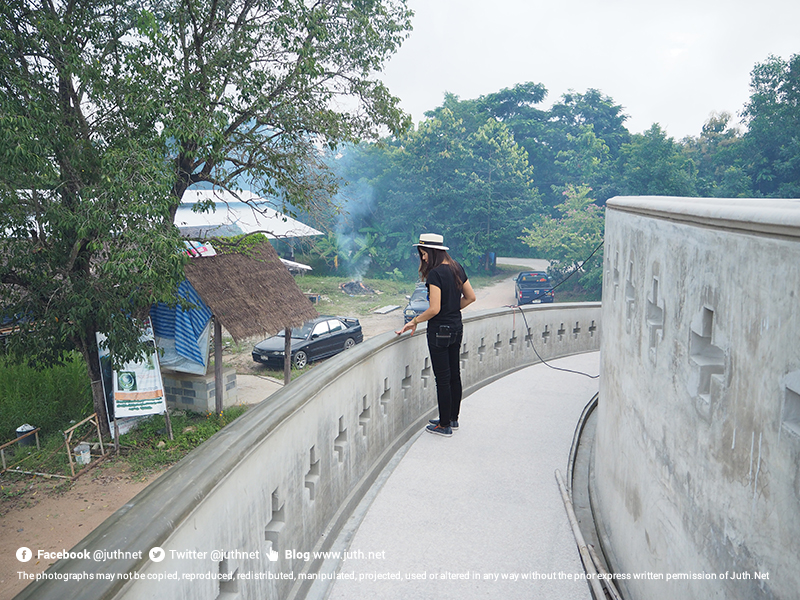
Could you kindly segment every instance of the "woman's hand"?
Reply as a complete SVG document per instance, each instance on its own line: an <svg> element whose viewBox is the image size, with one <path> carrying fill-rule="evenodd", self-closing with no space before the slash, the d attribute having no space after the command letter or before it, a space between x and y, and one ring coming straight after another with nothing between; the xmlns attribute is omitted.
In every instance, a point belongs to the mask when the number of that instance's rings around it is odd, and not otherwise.
<svg viewBox="0 0 800 600"><path fill-rule="evenodd" d="M410 321L404 325L402 329L395 333L399 335L410 330L412 335L414 334L418 324L422 322L428 321L439 313L441 305L441 288L430 284L429 289L429 308L421 314L415 317Z"/></svg>
<svg viewBox="0 0 800 600"><path fill-rule="evenodd" d="M396 330L395 332L398 336L407 331L411 331L412 336L415 332L417 326L416 317L410 321L404 324L401 330Z"/></svg>

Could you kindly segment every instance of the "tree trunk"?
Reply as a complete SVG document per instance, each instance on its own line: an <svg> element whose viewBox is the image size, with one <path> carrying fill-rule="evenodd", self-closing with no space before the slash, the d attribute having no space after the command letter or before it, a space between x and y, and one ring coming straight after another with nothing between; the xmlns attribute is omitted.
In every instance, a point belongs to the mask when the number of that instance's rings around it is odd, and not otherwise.
<svg viewBox="0 0 800 600"><path fill-rule="evenodd" d="M284 349L285 353L284 368L284 387L290 383L291 375L291 327L287 326L285 330Z"/></svg>
<svg viewBox="0 0 800 600"><path fill-rule="evenodd" d="M101 374L101 367L99 357L99 352L96 339L96 334L92 332L81 341L81 351L87 365L88 374L90 379L92 392L94 410L96 414L102 436L111 436L108 414L106 408L106 403Z"/></svg>

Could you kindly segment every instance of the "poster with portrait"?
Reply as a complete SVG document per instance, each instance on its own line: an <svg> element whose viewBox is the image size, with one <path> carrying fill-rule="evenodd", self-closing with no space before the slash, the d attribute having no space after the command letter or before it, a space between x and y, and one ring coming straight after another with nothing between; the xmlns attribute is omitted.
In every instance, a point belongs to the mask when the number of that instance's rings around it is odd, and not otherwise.
<svg viewBox="0 0 800 600"><path fill-rule="evenodd" d="M154 351L142 360L125 363L119 370L112 370L108 350L99 343L106 338L101 334L97 334L104 387L111 398L109 416L116 419L164 413L166 409L165 393L151 324L148 318L141 340L153 344Z"/></svg>

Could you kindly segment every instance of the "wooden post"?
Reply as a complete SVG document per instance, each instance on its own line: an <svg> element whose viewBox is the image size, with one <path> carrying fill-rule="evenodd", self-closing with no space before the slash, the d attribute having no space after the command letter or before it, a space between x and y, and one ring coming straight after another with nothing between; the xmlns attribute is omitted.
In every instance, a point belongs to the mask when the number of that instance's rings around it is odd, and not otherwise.
<svg viewBox="0 0 800 600"><path fill-rule="evenodd" d="M169 439L172 441L174 438L171 421L169 414L169 410L166 406L164 415Z"/></svg>
<svg viewBox="0 0 800 600"><path fill-rule="evenodd" d="M284 367L284 387L290 383L291 375L291 327L287 326L285 329L285 339L284 350L285 354Z"/></svg>
<svg viewBox="0 0 800 600"><path fill-rule="evenodd" d="M75 477L75 472L72 457L72 452L70 448L71 434L67 435L65 430L64 437L65 445L69 461L69 465L71 470L72 477Z"/></svg>
<svg viewBox="0 0 800 600"><path fill-rule="evenodd" d="M214 349L215 371L215 409L217 416L223 412L223 400L224 388L222 360L222 328L221 323L216 315L214 315Z"/></svg>

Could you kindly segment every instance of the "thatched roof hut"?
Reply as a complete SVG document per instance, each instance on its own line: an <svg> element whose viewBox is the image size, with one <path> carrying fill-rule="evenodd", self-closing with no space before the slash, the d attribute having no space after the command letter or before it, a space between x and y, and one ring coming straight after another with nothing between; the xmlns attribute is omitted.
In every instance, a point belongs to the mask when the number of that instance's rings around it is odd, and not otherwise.
<svg viewBox="0 0 800 600"><path fill-rule="evenodd" d="M295 327L318 316L310 301L302 292L272 246L267 242L237 252L215 245L217 255L191 259L185 268L186 277L219 321L236 341L257 335L271 336L287 326Z"/></svg>

